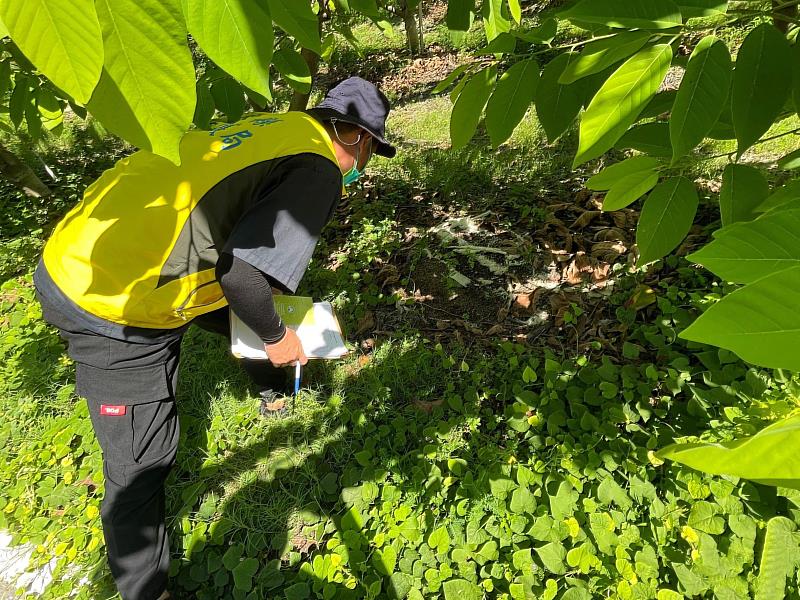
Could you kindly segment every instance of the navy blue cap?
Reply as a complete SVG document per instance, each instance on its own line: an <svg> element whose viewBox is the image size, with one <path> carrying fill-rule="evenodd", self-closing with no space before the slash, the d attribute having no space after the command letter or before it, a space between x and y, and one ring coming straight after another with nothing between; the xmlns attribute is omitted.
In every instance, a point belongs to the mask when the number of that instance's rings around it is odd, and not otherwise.
<svg viewBox="0 0 800 600"><path fill-rule="evenodd" d="M377 154L390 158L396 156L396 148L387 142L385 138L385 124L390 108L390 103L386 96L371 83L359 77L350 77L329 90L324 100L310 111L321 120L335 119L354 124L366 130L378 141Z"/></svg>

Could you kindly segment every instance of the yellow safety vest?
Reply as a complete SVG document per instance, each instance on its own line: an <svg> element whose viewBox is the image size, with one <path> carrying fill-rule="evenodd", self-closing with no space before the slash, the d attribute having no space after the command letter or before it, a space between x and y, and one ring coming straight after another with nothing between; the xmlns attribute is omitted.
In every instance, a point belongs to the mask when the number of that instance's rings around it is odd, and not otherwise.
<svg viewBox="0 0 800 600"><path fill-rule="evenodd" d="M178 328L196 316L227 306L227 302L215 277L215 267L207 262L195 272L186 272L185 265L179 276L164 278L164 272L175 268L165 264L168 259L174 261L173 249L197 205L207 192L231 174L266 161L303 153L319 154L338 164L331 140L323 126L311 116L300 112L277 114L254 114L236 123L221 125L209 131L192 131L185 134L180 143L181 165L177 166L149 151L140 151L120 161L87 189L82 200L56 227L44 250L43 260L49 275L66 296L87 312L115 323L146 328Z"/></svg>

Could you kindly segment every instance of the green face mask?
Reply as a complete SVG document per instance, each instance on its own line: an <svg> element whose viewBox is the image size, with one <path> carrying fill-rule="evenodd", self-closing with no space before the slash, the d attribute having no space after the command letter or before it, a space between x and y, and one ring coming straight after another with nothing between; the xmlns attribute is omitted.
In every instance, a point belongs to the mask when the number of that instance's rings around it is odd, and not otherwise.
<svg viewBox="0 0 800 600"><path fill-rule="evenodd" d="M357 166L360 161L360 147L358 151L357 151L353 166L343 176L343 184L346 186L357 181L362 174L362 172L358 170ZM370 151L371 149L372 142L370 139Z"/></svg>
<svg viewBox="0 0 800 600"><path fill-rule="evenodd" d="M362 173L358 170L356 166L358 161L356 160L353 167L349 170L343 175L343 184L346 186L350 184L355 182L360 177Z"/></svg>

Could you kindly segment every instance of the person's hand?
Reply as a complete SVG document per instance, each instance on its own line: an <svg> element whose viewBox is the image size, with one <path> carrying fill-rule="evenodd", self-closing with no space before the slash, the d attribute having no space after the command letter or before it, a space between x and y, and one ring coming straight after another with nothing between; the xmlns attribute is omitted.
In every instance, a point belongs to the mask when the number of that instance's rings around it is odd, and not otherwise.
<svg viewBox="0 0 800 600"><path fill-rule="evenodd" d="M275 367L293 366L298 360L301 365L305 365L308 360L303 350L302 345L296 333L292 329L287 328L285 337L278 342L273 344L266 344L265 349L270 360Z"/></svg>

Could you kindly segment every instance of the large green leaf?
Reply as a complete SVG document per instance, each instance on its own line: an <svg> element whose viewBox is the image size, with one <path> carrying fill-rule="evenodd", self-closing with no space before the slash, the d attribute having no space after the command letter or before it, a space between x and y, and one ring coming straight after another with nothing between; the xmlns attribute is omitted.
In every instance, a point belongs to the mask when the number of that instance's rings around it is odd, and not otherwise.
<svg viewBox="0 0 800 600"><path fill-rule="evenodd" d="M193 119L193 123L200 129L208 129L211 120L215 112L215 104L208 82L204 77L197 81L196 87L197 99L196 107Z"/></svg>
<svg viewBox="0 0 800 600"><path fill-rule="evenodd" d="M723 227L738 222L752 220L756 215L756 208L768 197L770 190L769 185L761 171L755 167L731 163L724 169L722 187L720 191L720 210Z"/></svg>
<svg viewBox="0 0 800 600"><path fill-rule="evenodd" d="M265 5L254 0L181 0L189 32L212 61L247 87L268 98L271 98L268 77L273 51L273 40L272 19Z"/></svg>
<svg viewBox="0 0 800 600"><path fill-rule="evenodd" d="M726 281L741 283L752 283L766 276L791 267L800 266L800 207L770 212L751 222L743 222L720 230L713 241L689 257L689 259L702 265Z"/></svg>
<svg viewBox="0 0 800 600"><path fill-rule="evenodd" d="M719 514L717 505L713 503L704 501L700 501L694 503L691 507L687 522L689 526L700 531L711 534L716 535L723 533L725 526L725 521Z"/></svg>
<svg viewBox="0 0 800 600"><path fill-rule="evenodd" d="M523 118L529 106L533 102L539 80L539 66L535 61L530 59L516 63L498 80L497 85L488 102L486 109L486 125L492 144L495 148L510 137L514 129Z"/></svg>
<svg viewBox="0 0 800 600"><path fill-rule="evenodd" d="M603 202L603 211L612 211L619 210L627 206L652 190L658 182L659 176L657 172L649 170L645 170L635 172L625 177L611 187Z"/></svg>
<svg viewBox="0 0 800 600"><path fill-rule="evenodd" d="M603 85L592 100L581 120L579 149L574 161L575 167L601 155L614 145L636 119L655 94L663 80L670 66L672 55L672 48L667 44L661 44L644 49L626 61Z"/></svg>
<svg viewBox="0 0 800 600"><path fill-rule="evenodd" d="M661 29L676 27L682 25L682 17L678 6L671 0L582 0L573 7L560 13L560 17L567 19L574 19L582 22L624 28Z"/></svg>
<svg viewBox="0 0 800 600"><path fill-rule="evenodd" d="M796 150L780 158L778 162L778 167L785 170L794 170L800 168L800 150Z"/></svg>
<svg viewBox="0 0 800 600"><path fill-rule="evenodd" d="M483 0L482 7L482 14L485 32L488 41L490 42L501 33L509 31L511 27L511 23L506 17L503 12L504 4L504 0Z"/></svg>
<svg viewBox="0 0 800 600"><path fill-rule="evenodd" d="M677 4L682 14L686 18L709 16L714 16L727 13L728 8L728 0L677 0Z"/></svg>
<svg viewBox="0 0 800 600"><path fill-rule="evenodd" d="M583 89L576 84L564 85L559 83L559 79L564 70L577 55L569 53L563 53L556 57L544 68L538 87L536 101L536 109L539 120L546 133L549 140L553 142L565 132L577 117L583 105Z"/></svg>
<svg viewBox="0 0 800 600"><path fill-rule="evenodd" d="M97 9L103 33L105 54L105 64L100 81L88 105L89 110L110 130L132 144L152 151L177 163L180 159L178 149L181 137L191 124L196 102L195 74L178 0L98 0Z"/></svg>
<svg viewBox="0 0 800 600"><path fill-rule="evenodd" d="M717 123L712 128L708 135L709 139L722 140L735 140L736 138L731 111L731 104L729 99L724 108Z"/></svg>
<svg viewBox="0 0 800 600"><path fill-rule="evenodd" d="M773 424L760 431L754 436L726 443L701 443L675 444L668 446L657 453L658 457L672 460L704 472L714 474L724 474L796 489L800 488L800 462L795 459L800 451L800 417L793 417Z"/></svg>
<svg viewBox="0 0 800 600"><path fill-rule="evenodd" d="M233 122L240 119L246 108L246 101L242 87L232 79L226 77L214 82L211 87L211 92L216 108L226 116L228 122Z"/></svg>
<svg viewBox="0 0 800 600"><path fill-rule="evenodd" d="M81 103L87 103L100 78L104 60L103 39L94 0L1 0L0 5L0 18L14 41L37 69L57 86Z"/></svg>
<svg viewBox="0 0 800 600"><path fill-rule="evenodd" d="M268 0L269 11L273 20L278 26L297 40L301 46L309 49L321 55L321 47L318 17L314 13L311 7L311 3L294 0Z"/></svg>
<svg viewBox="0 0 800 600"><path fill-rule="evenodd" d="M379 12L376 0L349 0L350 7L351 9L369 17L376 18L379 16ZM413 4L409 1L409 5ZM411 6L412 10L413 6Z"/></svg>
<svg viewBox="0 0 800 600"><path fill-rule="evenodd" d="M639 263L643 264L661 258L676 248L685 237L692 225L697 209L699 201L696 190L692 182L683 177L674 177L663 182L657 186L644 202L637 230L637 244L639 251Z"/></svg>
<svg viewBox="0 0 800 600"><path fill-rule="evenodd" d="M551 17L546 19L538 26L532 29L521 30L517 29L513 31L513 35L520 39L532 44L550 44L556 36L558 28L558 21Z"/></svg>
<svg viewBox="0 0 800 600"><path fill-rule="evenodd" d="M671 113L678 90L666 90L658 92L645 108L640 115L640 119L646 119L660 117L667 113Z"/></svg>
<svg viewBox="0 0 800 600"><path fill-rule="evenodd" d="M468 68L470 64L465 64L457 67L452 71L441 81L436 85L432 91L432 93L437 94L442 92L455 82Z"/></svg>
<svg viewBox="0 0 800 600"><path fill-rule="evenodd" d="M773 273L729 294L708 309L688 328L680 334L682 338L717 346L730 350L746 361L765 367L788 369L794 371L800 370L800 346L796 343L800 332L800 267L793 267Z"/></svg>
<svg viewBox="0 0 800 600"><path fill-rule="evenodd" d="M796 43L792 47L792 62L791 66L792 72L792 96L794 108L796 113L800 114L800 44Z"/></svg>
<svg viewBox="0 0 800 600"><path fill-rule="evenodd" d="M672 158L673 152L670 137L669 124L665 122L648 122L650 123L637 124L626 132L613 147L619 150L633 149L647 154L653 157Z"/></svg>
<svg viewBox="0 0 800 600"><path fill-rule="evenodd" d="M460 579L453 579L445 582L442 587L445 600L481 600L483 597L483 593L480 587L466 580Z"/></svg>
<svg viewBox="0 0 800 600"><path fill-rule="evenodd" d="M517 38L509 32L500 32L495 38L484 47L479 49L475 52L475 56L486 56L496 54L510 54L514 52L517 42Z"/></svg>
<svg viewBox="0 0 800 600"><path fill-rule="evenodd" d="M11 72L11 60L5 59L7 60L0 61L0 97L5 97L5 96L9 90L12 83Z"/></svg>
<svg viewBox="0 0 800 600"><path fill-rule="evenodd" d="M311 88L311 74L308 65L301 55L293 48L285 46L275 52L273 59L275 67L281 74L292 88L302 93L308 93Z"/></svg>
<svg viewBox="0 0 800 600"><path fill-rule="evenodd" d="M25 118L28 135L29 135L32 141L36 142L40 138L42 130L42 125L41 116L37 107L37 99L39 90L35 88L29 102L25 105Z"/></svg>
<svg viewBox="0 0 800 600"><path fill-rule="evenodd" d="M577 58L566 67L559 78L559 84L570 84L582 78L602 71L614 64L627 58L642 48L650 37L650 33L634 31L620 33L611 37L599 39L586 44Z"/></svg>
<svg viewBox="0 0 800 600"><path fill-rule="evenodd" d="M447 4L446 23L449 30L459 32L465 32L469 30L473 21L475 9L475 0L450 0Z"/></svg>
<svg viewBox="0 0 800 600"><path fill-rule="evenodd" d="M721 115L730 91L732 75L732 66L729 52L725 44L713 36L707 36L696 47L689 61L674 104L670 120L670 136L673 152L673 163L680 157L686 154L705 138Z"/></svg>
<svg viewBox="0 0 800 600"><path fill-rule="evenodd" d="M450 125L451 140L454 150L464 147L474 135L483 110L486 104L495 82L497 69L494 65L483 69L470 78L459 95L452 110Z"/></svg>
<svg viewBox="0 0 800 600"><path fill-rule="evenodd" d="M738 142L738 151L739 157L749 148L769 129L784 106L790 92L792 79L787 71L791 58L791 49L786 39L772 24L764 23L752 30L744 40L737 56L736 67L733 78L732 99L732 116Z"/></svg>
<svg viewBox="0 0 800 600"><path fill-rule="evenodd" d="M639 156L635 156L605 168L599 173L590 178L586 183L586 188L598 191L609 190L620 181L631 174L643 171L654 172L659 165L659 161L651 157Z"/></svg>
<svg viewBox="0 0 800 600"><path fill-rule="evenodd" d="M564 574L567 570L564 563L567 553L566 549L561 542L551 542L543 546L535 549L546 570L556 574Z"/></svg>
<svg viewBox="0 0 800 600"><path fill-rule="evenodd" d="M793 204L800 199L800 180L794 180L777 189L769 196L757 207L756 212L765 212Z"/></svg>
<svg viewBox="0 0 800 600"><path fill-rule="evenodd" d="M48 131L52 131L63 123L63 108L62 104L58 99L53 91L43 86L39 91L37 99L37 104L38 110L42 118L43 124Z"/></svg>
<svg viewBox="0 0 800 600"><path fill-rule="evenodd" d="M24 115L26 106L30 103L31 97L31 84L33 79L27 76L18 74L14 80L15 84L9 100L9 117L15 128L19 128L22 122Z"/></svg>
<svg viewBox="0 0 800 600"><path fill-rule="evenodd" d="M232 572L235 588L244 592L249 592L252 588L252 581L253 577L258 570L260 565L258 560L251 557L249 557L244 559L233 568Z"/></svg>
<svg viewBox="0 0 800 600"><path fill-rule="evenodd" d="M786 517L777 516L770 519L767 524L766 533L762 550L759 572L755 588L755 600L770 600L785 597L786 579L792 575L796 567L796 560L798 552L797 543L792 534L795 529L795 524Z"/></svg>
<svg viewBox="0 0 800 600"><path fill-rule="evenodd" d="M372 556L372 562L378 572L386 576L390 576L394 571L397 560L397 553L393 546L387 545L381 550L377 550Z"/></svg>

